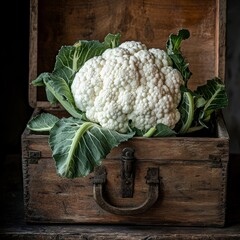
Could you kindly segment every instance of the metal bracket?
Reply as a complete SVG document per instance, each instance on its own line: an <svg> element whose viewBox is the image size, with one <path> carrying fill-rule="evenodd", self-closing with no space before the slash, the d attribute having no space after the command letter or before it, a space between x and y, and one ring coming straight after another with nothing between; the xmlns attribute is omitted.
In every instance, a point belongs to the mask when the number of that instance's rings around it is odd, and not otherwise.
<svg viewBox="0 0 240 240"><path fill-rule="evenodd" d="M209 158L211 161L211 167L214 168L222 168L222 160L220 155L215 155L211 154L210 153Z"/></svg>
<svg viewBox="0 0 240 240"><path fill-rule="evenodd" d="M28 154L29 161L28 159L29 164L37 164L39 159L41 158L41 152L39 151L29 151Z"/></svg>
<svg viewBox="0 0 240 240"><path fill-rule="evenodd" d="M134 149L127 147L122 150L122 159L121 178L121 193L123 198L131 198L133 197L134 185L134 165L135 161L134 154Z"/></svg>
<svg viewBox="0 0 240 240"><path fill-rule="evenodd" d="M146 178L146 183L149 184L158 184L160 183L159 178L159 169L157 168L148 168L147 175L145 178Z"/></svg>

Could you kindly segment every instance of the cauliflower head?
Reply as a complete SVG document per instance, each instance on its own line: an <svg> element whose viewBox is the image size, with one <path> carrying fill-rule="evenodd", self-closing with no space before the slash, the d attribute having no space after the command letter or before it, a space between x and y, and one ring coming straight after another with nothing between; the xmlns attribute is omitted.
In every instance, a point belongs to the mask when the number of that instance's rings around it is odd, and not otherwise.
<svg viewBox="0 0 240 240"><path fill-rule="evenodd" d="M99 123L103 127L123 133L127 132L130 120L132 126L144 131L161 123L173 128L180 118L180 114L177 108L181 98L180 86L184 83L180 72L172 67L172 61L165 51L160 49L155 48L147 49L146 45L140 42L134 41L127 41L115 48L108 49L100 56L93 57L87 61L76 74L71 86L71 90L77 107L82 111L86 113L86 116L90 121Z"/></svg>

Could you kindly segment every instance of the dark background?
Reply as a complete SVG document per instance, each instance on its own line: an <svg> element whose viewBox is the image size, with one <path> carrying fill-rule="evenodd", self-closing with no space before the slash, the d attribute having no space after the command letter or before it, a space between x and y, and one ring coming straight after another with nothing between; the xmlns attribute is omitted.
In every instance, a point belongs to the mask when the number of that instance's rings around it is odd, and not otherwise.
<svg viewBox="0 0 240 240"><path fill-rule="evenodd" d="M3 91L1 91L2 100L1 104L3 108L1 116L3 120L3 129L4 137L2 138L4 142L3 148L4 156L7 154L17 154L21 153L21 135L24 130L33 110L28 106L28 58L29 36L29 8L30 0L19 1L19 0L7 1L1 12L7 15L1 21L2 25L1 36L3 43L1 47L3 53L2 58L3 65L1 65L1 77L4 83ZM227 0L227 27L226 44L227 48L226 55L226 83L229 100L229 105L224 111L224 116L230 137L230 153L240 153L240 148L239 144L240 138L240 54L240 0Z"/></svg>

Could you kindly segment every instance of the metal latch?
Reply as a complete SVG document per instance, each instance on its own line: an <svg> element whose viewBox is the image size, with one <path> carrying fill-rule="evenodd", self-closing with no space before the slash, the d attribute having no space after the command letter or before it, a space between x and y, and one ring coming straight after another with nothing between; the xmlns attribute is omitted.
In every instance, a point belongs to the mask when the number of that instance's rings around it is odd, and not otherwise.
<svg viewBox="0 0 240 240"><path fill-rule="evenodd" d="M121 158L122 162L121 175L121 193L123 198L131 198L133 197L134 185L134 180L135 176L134 165L135 161L134 154L134 149L130 148L131 147L127 147L122 150L122 154Z"/></svg>
<svg viewBox="0 0 240 240"><path fill-rule="evenodd" d="M95 173L93 181L93 195L95 200L99 207L108 212L113 214L120 215L132 215L139 214L143 213L152 207L159 198L159 189L160 185L159 180L159 168L148 168L147 173L145 177L148 187L148 191L146 195L146 198L140 205L128 207L122 206L117 206L113 205L109 202L107 197L105 197L105 193L104 188L107 183L107 172L105 166L100 166L95 169ZM133 169L134 157L133 153L134 153L133 149L129 148L123 149L122 164L122 197L131 197L133 193L133 187L134 173Z"/></svg>

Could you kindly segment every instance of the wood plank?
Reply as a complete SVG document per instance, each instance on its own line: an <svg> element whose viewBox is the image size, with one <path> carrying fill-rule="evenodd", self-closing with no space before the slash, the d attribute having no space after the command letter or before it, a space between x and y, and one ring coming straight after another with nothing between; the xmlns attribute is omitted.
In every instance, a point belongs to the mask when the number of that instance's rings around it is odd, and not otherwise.
<svg viewBox="0 0 240 240"><path fill-rule="evenodd" d="M228 161L228 143L225 139L215 138L191 138L183 137L175 138L177 137L165 138L156 138L148 139L140 137L137 137L126 142L122 143L116 148L112 149L107 158L118 159L121 157L121 153L124 147L130 147L135 149L135 157L138 159L148 159L173 160L206 161L213 160L209 157L214 156L221 156L221 161ZM40 151L43 158L51 157L51 150L48 144L48 135L35 134L25 135L24 133L22 140L23 141L22 145L25 150L23 152L23 157L28 159L28 151ZM171 154L169 154L169 148L171 145Z"/></svg>
<svg viewBox="0 0 240 240"><path fill-rule="evenodd" d="M38 0L34 0L30 1L30 21L29 42L29 80L30 82L37 77L38 72L37 74L38 67L37 69L38 61ZM37 88L31 84L29 84L29 89L28 93L29 105L33 108L35 108L37 104Z"/></svg>
<svg viewBox="0 0 240 240"><path fill-rule="evenodd" d="M155 227L148 226L144 228L140 226L118 226L101 225L103 226L97 225L54 225L23 225L16 228L8 228L5 233L0 233L1 239L14 239L37 240L74 240L78 239L85 240L83 239L100 240L98 239L110 240L114 239L121 240L138 240L143 239L166 240L199 240L208 239L221 240L225 239L230 240L237 240L240 236L240 225L236 225L225 229L209 228L193 228L183 227L179 228Z"/></svg>
<svg viewBox="0 0 240 240"><path fill-rule="evenodd" d="M165 164L158 161L149 161L145 160L136 162L135 171L134 198L122 198L120 193L121 191L121 161L113 160L105 160L104 163L107 169L107 183L105 187L106 196L109 202L114 206L127 207L133 207L138 206L145 201L147 197L148 187L144 180L149 167L159 168L161 179L159 201L150 209L141 215L125 216L114 215L102 210L94 200L92 180L94 174L84 178L68 179L57 176L54 161L51 159L39 159L37 163L33 164L23 159L25 199L26 203L26 217L29 222L64 222L69 223L73 222L90 223L106 223L143 224L182 225L190 225L194 226L203 225L223 225L225 221L225 211L226 165L219 168L212 167L207 164L168 161ZM138 220L140 216L142 220Z"/></svg>

